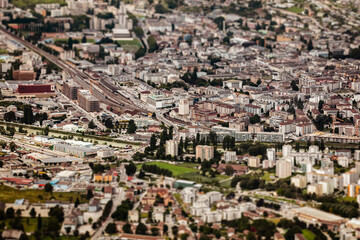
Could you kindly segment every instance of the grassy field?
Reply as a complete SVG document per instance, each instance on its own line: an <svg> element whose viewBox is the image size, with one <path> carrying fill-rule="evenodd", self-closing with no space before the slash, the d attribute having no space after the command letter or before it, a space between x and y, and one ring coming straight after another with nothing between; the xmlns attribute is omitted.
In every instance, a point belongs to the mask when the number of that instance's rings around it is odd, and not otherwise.
<svg viewBox="0 0 360 240"><path fill-rule="evenodd" d="M303 228L302 233L306 239L307 240L314 240L315 238L315 234L312 232L306 229L304 229Z"/></svg>
<svg viewBox="0 0 360 240"><path fill-rule="evenodd" d="M153 164L158 166L159 167L172 171L174 177L179 176L181 175L190 173L191 174L196 172L197 170L192 168L184 167L170 164L162 162L151 162L146 164Z"/></svg>
<svg viewBox="0 0 360 240"><path fill-rule="evenodd" d="M174 197L180 205L183 205L183 201L180 194L178 193L174 193L173 195Z"/></svg>
<svg viewBox="0 0 360 240"><path fill-rule="evenodd" d="M341 201L346 202L356 202L356 198L354 197L345 196L338 199Z"/></svg>
<svg viewBox="0 0 360 240"><path fill-rule="evenodd" d="M304 10L304 9L294 6L295 7L292 7L285 10L298 14L302 13Z"/></svg>
<svg viewBox="0 0 360 240"><path fill-rule="evenodd" d="M224 181L219 184L219 187L228 188L232 187L231 186L231 183L232 179L230 179L225 181Z"/></svg>
<svg viewBox="0 0 360 240"><path fill-rule="evenodd" d="M138 39L134 39L132 40L119 40L117 41L120 45L125 51L134 52L136 52L139 48L143 47L142 46Z"/></svg>
<svg viewBox="0 0 360 240"><path fill-rule="evenodd" d="M0 185L0 201L7 203L14 203L16 199L25 199L31 202L31 203L44 202L48 200L51 200L51 194L42 190L20 190L4 185ZM74 202L75 201L78 196L80 201L81 202L87 202L86 198L79 193L75 192L54 192L53 194L53 198L57 200Z"/></svg>
<svg viewBox="0 0 360 240"><path fill-rule="evenodd" d="M68 42L68 39L58 38L54 39L55 44L57 42L59 42L65 44L69 43ZM93 39L87 39L87 43L95 43L95 40ZM72 39L75 40L79 40L77 41L81 42L81 39Z"/></svg>
<svg viewBox="0 0 360 240"><path fill-rule="evenodd" d="M221 175L215 175L217 176L213 178L201 175L200 173L194 172L189 172L191 173L186 173L179 176L182 179L192 181L199 183L208 184L215 184L222 180L229 178L229 176ZM226 183L225 184L226 186Z"/></svg>
<svg viewBox="0 0 360 240"><path fill-rule="evenodd" d="M22 217L21 220L22 224L24 227L25 232L33 232L37 230L37 225L38 221L37 217L35 218L26 218ZM11 229L12 228L10 222L13 219L8 219L0 222L1 224L4 223L7 229ZM47 218L42 218L42 223L44 224L46 222Z"/></svg>
<svg viewBox="0 0 360 240"><path fill-rule="evenodd" d="M271 176L275 176L275 174L273 173L265 173L262 178L266 181L272 181Z"/></svg>
<svg viewBox="0 0 360 240"><path fill-rule="evenodd" d="M36 4L43 4L58 3L62 5L64 5L66 4L65 0L12 0L11 3L17 7L24 9L31 8L35 7Z"/></svg>

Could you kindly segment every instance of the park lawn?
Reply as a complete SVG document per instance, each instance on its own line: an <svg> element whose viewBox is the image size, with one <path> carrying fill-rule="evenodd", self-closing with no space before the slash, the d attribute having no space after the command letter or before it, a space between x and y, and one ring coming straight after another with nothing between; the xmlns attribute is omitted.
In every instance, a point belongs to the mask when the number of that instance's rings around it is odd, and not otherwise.
<svg viewBox="0 0 360 240"><path fill-rule="evenodd" d="M190 168L197 169L197 167L200 165L197 163L183 162L185 163L179 163L178 166Z"/></svg>
<svg viewBox="0 0 360 240"><path fill-rule="evenodd" d="M184 174L191 174L196 172L197 170L192 168L184 167L171 164L162 162L151 162L146 164L153 164L158 166L159 167L170 170L173 174L173 176L180 176Z"/></svg>
<svg viewBox="0 0 360 240"><path fill-rule="evenodd" d="M304 229L303 228L302 233L306 239L307 240L314 240L315 238L315 234L312 232L306 229Z"/></svg>
<svg viewBox="0 0 360 240"><path fill-rule="evenodd" d="M186 180L193 181L197 183L208 184L216 184L220 181L229 178L229 176L219 175L215 175L217 176L213 178L205 176L204 176L197 172L189 172L191 173L187 173L177 176L180 178Z"/></svg>
<svg viewBox="0 0 360 240"><path fill-rule="evenodd" d="M22 217L21 220L22 224L24 227L24 231L28 233L36 231L37 229L38 220L36 216L36 218L32 218L28 217L29 218ZM10 222L14 219L7 219L0 222L2 223L4 222L7 229L12 229ZM47 218L42 218L42 223L44 224L47 220Z"/></svg>
<svg viewBox="0 0 360 240"><path fill-rule="evenodd" d="M226 188L230 188L231 187L231 183L232 179L227 179L229 180L224 181L219 184L220 187Z"/></svg>
<svg viewBox="0 0 360 240"><path fill-rule="evenodd" d="M280 222L281 218L272 218L267 220L270 221L274 223L276 225Z"/></svg>
<svg viewBox="0 0 360 240"><path fill-rule="evenodd" d="M142 46L139 40L138 39L135 39L131 40L119 40L117 41L120 45L125 51L134 52L136 52L139 48L143 47Z"/></svg>
<svg viewBox="0 0 360 240"><path fill-rule="evenodd" d="M275 176L275 174L273 173L265 173L262 178L266 181L272 181L271 176Z"/></svg>
<svg viewBox="0 0 360 240"><path fill-rule="evenodd" d="M7 203L14 203L16 199L25 199L29 201L31 203L44 202L48 200L51 200L51 194L42 190L36 190L32 189L26 190L20 190L4 185L0 185L0 201ZM81 194L77 192L53 192L53 197L57 200L75 202L77 197L79 198L80 202L84 203L89 201Z"/></svg>
<svg viewBox="0 0 360 240"><path fill-rule="evenodd" d="M340 197L339 200L345 202L356 202L356 198L355 197L343 196L345 197Z"/></svg>
<svg viewBox="0 0 360 240"><path fill-rule="evenodd" d="M304 9L294 6L285 10L298 14L302 13L304 10Z"/></svg>
<svg viewBox="0 0 360 240"><path fill-rule="evenodd" d="M66 4L65 0L12 0L11 3L17 7L24 9L30 8L34 8L36 4L42 4L59 3L60 5L64 5Z"/></svg>
<svg viewBox="0 0 360 240"><path fill-rule="evenodd" d="M143 164L136 164L137 171L140 171L142 167Z"/></svg>

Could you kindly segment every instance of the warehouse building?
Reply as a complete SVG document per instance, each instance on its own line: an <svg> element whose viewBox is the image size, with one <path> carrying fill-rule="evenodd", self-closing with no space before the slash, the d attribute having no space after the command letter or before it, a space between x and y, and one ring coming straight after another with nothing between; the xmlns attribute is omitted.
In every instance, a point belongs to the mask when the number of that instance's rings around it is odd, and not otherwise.
<svg viewBox="0 0 360 240"><path fill-rule="evenodd" d="M77 147L71 146L67 144L63 144L59 143L61 144L56 144L53 146L53 150L67 153L73 156L78 157L89 157L96 156L97 154L97 150L92 148L81 147Z"/></svg>

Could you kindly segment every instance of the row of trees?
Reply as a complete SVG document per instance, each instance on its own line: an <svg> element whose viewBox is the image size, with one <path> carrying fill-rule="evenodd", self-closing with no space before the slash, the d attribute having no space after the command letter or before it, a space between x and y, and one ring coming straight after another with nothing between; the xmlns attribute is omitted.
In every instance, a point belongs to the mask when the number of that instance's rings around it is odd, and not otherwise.
<svg viewBox="0 0 360 240"><path fill-rule="evenodd" d="M172 171L156 166L158 165L152 164L143 164L142 167L142 171L165 176L172 177Z"/></svg>

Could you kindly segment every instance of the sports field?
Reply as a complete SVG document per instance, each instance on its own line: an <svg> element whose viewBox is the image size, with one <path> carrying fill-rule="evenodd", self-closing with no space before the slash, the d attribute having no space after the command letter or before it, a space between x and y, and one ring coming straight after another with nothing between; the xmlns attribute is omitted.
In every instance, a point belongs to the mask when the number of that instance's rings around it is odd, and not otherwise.
<svg viewBox="0 0 360 240"><path fill-rule="evenodd" d="M143 47L142 46L139 40L138 39L135 39L131 40L119 40L117 41L120 45L125 51L134 52L136 52L139 48Z"/></svg>

